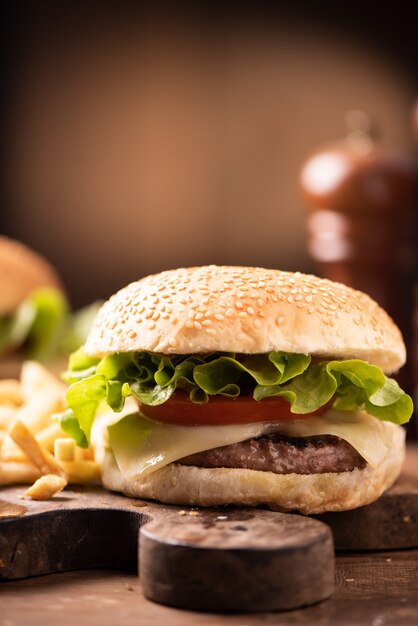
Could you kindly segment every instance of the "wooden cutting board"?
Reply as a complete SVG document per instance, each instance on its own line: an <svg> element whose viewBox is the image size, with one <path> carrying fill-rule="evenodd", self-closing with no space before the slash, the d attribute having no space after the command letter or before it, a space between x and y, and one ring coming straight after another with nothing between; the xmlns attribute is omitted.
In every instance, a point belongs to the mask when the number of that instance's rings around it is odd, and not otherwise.
<svg viewBox="0 0 418 626"><path fill-rule="evenodd" d="M374 503L354 510L336 513L329 513L315 517L331 527L333 534L336 550L395 550L418 547L418 444L408 444L405 462L401 475L393 486Z"/></svg>
<svg viewBox="0 0 418 626"><path fill-rule="evenodd" d="M353 511L323 515L318 519L251 508L234 508L198 509L169 506L127 498L107 492L96 486L67 490L49 502L22 501L18 497L23 487L4 488L0 493L0 579L9 580L68 570L105 568L136 571L138 566L144 593L149 599L172 606L197 610L226 611L261 611L290 609L315 603L330 596L334 588L334 555L331 529L337 549L392 549L418 546L418 446L409 448L404 471L398 482L376 503Z"/></svg>
<svg viewBox="0 0 418 626"><path fill-rule="evenodd" d="M196 610L225 611L257 611L290 609L315 603L330 596L334 588L334 551L331 531L324 523L305 517L249 508L191 509L144 502L109 493L98 487L67 490L49 502L22 501L17 498L23 489L15 487L1 490L0 516L11 516L0 521L0 579L9 580L68 570L105 568L136 571L138 565L143 590L147 598L167 605Z"/></svg>

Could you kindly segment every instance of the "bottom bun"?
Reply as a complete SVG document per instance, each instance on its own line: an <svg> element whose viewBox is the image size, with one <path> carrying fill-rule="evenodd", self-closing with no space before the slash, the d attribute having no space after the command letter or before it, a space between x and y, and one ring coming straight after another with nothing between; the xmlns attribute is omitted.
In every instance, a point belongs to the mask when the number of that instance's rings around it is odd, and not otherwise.
<svg viewBox="0 0 418 626"><path fill-rule="evenodd" d="M297 511L307 514L317 514L329 511L339 511L352 509L375 501L385 490L389 488L400 474L405 454L405 433L401 426L392 425L392 444L382 462L375 469L368 465L364 468L340 473L306 474L277 474L269 472L241 469L218 468L210 469L173 463L145 477L126 478L121 473L112 452L106 449L102 464L102 481L104 486L111 490L121 492L128 496L156 500L169 504L198 506L237 505L264 505L277 511Z"/></svg>

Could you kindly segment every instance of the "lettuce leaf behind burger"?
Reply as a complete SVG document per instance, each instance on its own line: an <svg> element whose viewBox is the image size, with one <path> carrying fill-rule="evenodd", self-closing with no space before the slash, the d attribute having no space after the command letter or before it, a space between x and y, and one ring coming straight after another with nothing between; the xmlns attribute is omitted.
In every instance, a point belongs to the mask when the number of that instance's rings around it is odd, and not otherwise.
<svg viewBox="0 0 418 626"><path fill-rule="evenodd" d="M144 404L153 406L164 404L178 388L188 394L191 401L198 404L209 402L212 395L219 395L233 399L241 395L251 395L257 402L269 397L282 397L288 401L295 416L312 412L325 405L333 399L333 408L342 411L363 410L377 418L399 424L407 422L412 414L413 407L411 398L403 392L394 379L386 377L378 367L360 360L312 362L310 355L273 352L263 355L245 355L239 358L234 353L217 353L201 355L164 355L146 352L117 353L100 359L89 357L80 349L71 356L66 379L72 383L67 393L68 410L61 421L62 428L81 445L88 445L92 424L100 404L104 401L115 412L121 411L126 397L132 395Z"/></svg>
<svg viewBox="0 0 418 626"><path fill-rule="evenodd" d="M68 311L68 305L65 297L59 289L49 287L35 289L19 306L15 313L0 318L0 354L9 352L23 345L25 346L25 355L29 358L35 358L41 360L47 359L56 352Z"/></svg>
<svg viewBox="0 0 418 626"><path fill-rule="evenodd" d="M90 329L92 323L102 302L95 302L75 312L70 312L67 300L61 290L51 287L42 287L32 291L19 306L15 312L0 317L0 357L19 349L26 358L32 358L42 361L47 361L61 355L67 355L83 344Z"/></svg>

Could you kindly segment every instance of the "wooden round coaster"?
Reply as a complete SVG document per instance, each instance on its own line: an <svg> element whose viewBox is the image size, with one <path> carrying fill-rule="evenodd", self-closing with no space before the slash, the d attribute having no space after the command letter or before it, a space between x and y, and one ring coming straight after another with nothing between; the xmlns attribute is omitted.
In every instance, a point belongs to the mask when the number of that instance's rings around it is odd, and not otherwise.
<svg viewBox="0 0 418 626"><path fill-rule="evenodd" d="M286 610L315 603L330 596L334 588L334 556L332 536L328 527L318 521L300 516L256 510L250 512L241 510L221 512L201 511L194 520L178 518L151 522L141 528L139 553L140 575L145 596L154 601L176 607L202 611L240 612Z"/></svg>

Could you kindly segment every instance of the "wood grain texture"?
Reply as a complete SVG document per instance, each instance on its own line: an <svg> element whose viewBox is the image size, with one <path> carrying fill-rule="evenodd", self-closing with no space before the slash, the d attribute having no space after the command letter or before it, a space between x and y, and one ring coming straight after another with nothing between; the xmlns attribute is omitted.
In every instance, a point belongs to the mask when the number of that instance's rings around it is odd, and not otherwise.
<svg viewBox="0 0 418 626"><path fill-rule="evenodd" d="M332 539L328 527L309 518L260 510L252 512L238 510L228 516L202 515L201 520L174 525L166 522L153 522L144 526L140 532L140 575L145 597L171 606L209 611L238 611L282 610L312 604L330 596L334 588L334 564ZM229 517L219 521L218 517Z"/></svg>
<svg viewBox="0 0 418 626"><path fill-rule="evenodd" d="M44 626L49 623L58 623L64 626L78 626L85 624L92 626L113 626L118 623L127 626L155 626L160 624L170 626L331 626L416 626L418 611L418 549L400 552L342 555L336 557L336 591L329 600L307 608L277 613L238 614L200 613L170 608L148 601L143 595L139 580L134 574L104 571L73 572L5 583L0 586L0 625L5 626Z"/></svg>
<svg viewBox="0 0 418 626"><path fill-rule="evenodd" d="M331 532L325 524L310 518L254 509L218 509L194 510L143 502L108 493L101 489L92 487L67 492L48 502L27 501L27 512L20 517L3 520L0 526L0 579L14 579L72 570L107 568L136 571L139 556L142 583L146 597L168 605L201 610L243 611L280 610L312 604L330 596L334 588L334 552ZM13 506L18 499L19 488L9 488L1 493Z"/></svg>

